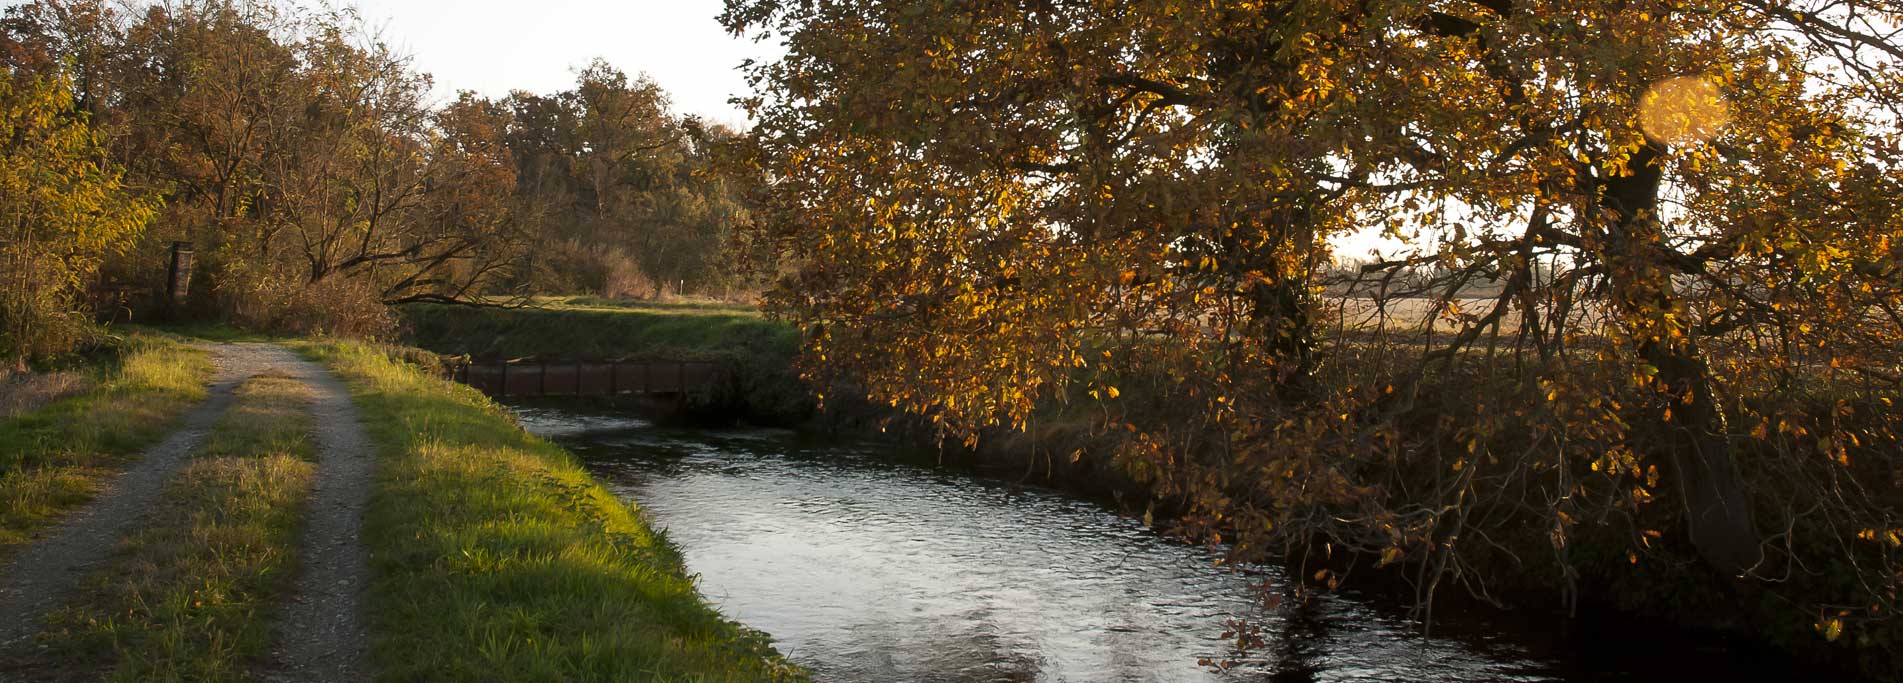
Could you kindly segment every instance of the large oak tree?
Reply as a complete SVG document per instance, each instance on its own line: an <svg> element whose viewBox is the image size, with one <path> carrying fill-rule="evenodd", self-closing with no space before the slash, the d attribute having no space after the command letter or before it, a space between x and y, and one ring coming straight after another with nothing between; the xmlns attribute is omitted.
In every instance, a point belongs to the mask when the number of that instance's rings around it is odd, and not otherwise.
<svg viewBox="0 0 1903 683"><path fill-rule="evenodd" d="M757 161L771 182L765 219L750 235L774 246L791 269L772 301L806 329L813 373L938 422L944 434L972 440L989 428L1027 429L1050 401L1087 400L1118 439L1114 458L1251 558L1275 548L1346 547L1417 562L1425 595L1451 575L1485 597L1476 562L1529 564L1499 539L1531 529L1549 539L1562 583L1578 578L1569 538L1619 521L1647 549L1659 514L1682 522L1690 546L1722 575L1785 573L1805 551L1790 529L1811 528L1843 557L1883 556L1850 540L1896 526L1896 507L1853 472L1855 459L1894 464L1900 303L1903 171L1897 164L1900 9L1896 2L1146 1L730 0L724 19L732 30L786 41L786 58L754 67ZM1401 252L1344 272L1328 264L1372 234L1405 242ZM1858 568L1864 599L1891 600L1893 558Z"/></svg>

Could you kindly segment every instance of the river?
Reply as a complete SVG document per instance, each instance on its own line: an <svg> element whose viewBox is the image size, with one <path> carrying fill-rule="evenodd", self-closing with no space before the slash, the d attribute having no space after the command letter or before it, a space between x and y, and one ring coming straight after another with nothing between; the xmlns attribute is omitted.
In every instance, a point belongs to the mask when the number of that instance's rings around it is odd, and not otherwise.
<svg viewBox="0 0 1903 683"><path fill-rule="evenodd" d="M899 458L878 444L815 443L785 432L666 430L629 417L517 405L524 426L573 450L612 491L634 501L679 546L705 595L729 617L772 636L778 649L824 682L1142 681L1588 681L1789 680L1781 669L1725 648L1623 634L1559 636L1568 623L1552 614L1440 617L1435 638L1423 638L1402 605L1350 591L1283 599L1289 584L1274 567L1238 571L1220 566L1217 551L1171 541L1136 520L1074 495ZM1230 619L1258 625L1263 645L1239 655L1223 633ZM1203 659L1233 663L1227 675L1198 663Z"/></svg>

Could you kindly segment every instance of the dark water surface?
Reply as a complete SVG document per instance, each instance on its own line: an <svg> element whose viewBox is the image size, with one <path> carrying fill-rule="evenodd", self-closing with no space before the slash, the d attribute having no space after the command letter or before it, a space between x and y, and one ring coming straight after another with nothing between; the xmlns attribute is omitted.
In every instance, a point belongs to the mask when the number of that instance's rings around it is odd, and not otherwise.
<svg viewBox="0 0 1903 683"><path fill-rule="evenodd" d="M575 451L612 490L634 500L681 548L704 593L729 617L772 635L778 648L821 680L857 683L912 681L1695 681L1792 680L1771 667L1721 649L1614 635L1557 639L1563 620L1540 615L1440 618L1435 639L1422 638L1402 606L1348 592L1268 606L1258 585L1286 586L1275 567L1240 573L1218 566L1216 552L1170 541L1134 520L1070 495L927 465L896 462L878 445L811 444L783 432L666 431L634 419L519 406L526 427ZM1221 635L1230 618L1260 623L1266 645L1240 657ZM1240 659L1236 669L1221 675L1197 664L1199 659Z"/></svg>

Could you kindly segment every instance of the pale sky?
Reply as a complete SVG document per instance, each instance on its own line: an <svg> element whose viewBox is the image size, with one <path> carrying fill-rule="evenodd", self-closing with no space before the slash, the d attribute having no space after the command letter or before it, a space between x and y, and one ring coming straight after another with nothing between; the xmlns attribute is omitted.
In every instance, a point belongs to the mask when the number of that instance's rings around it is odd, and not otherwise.
<svg viewBox="0 0 1903 683"><path fill-rule="evenodd" d="M567 88L574 82L574 72L599 56L631 75L646 73L671 94L676 110L744 128L745 114L726 100L749 91L737 66L750 56L765 61L778 56L778 45L730 37L715 19L725 6L721 0L373 0L355 2L370 28L381 29L387 43L414 56L416 68L435 76L439 98L446 100L462 89L497 98L517 89L546 94Z"/></svg>
<svg viewBox="0 0 1903 683"><path fill-rule="evenodd" d="M439 104L463 89L498 98L519 89L546 95L572 86L575 72L599 56L632 76L645 72L670 93L676 111L746 128L745 113L726 101L749 91L738 67L749 56L766 62L782 54L778 44L731 37L715 19L725 6L721 0L333 0L336 6L357 6L369 28L380 32L388 44L415 57L415 67L434 76ZM0 8L22 4L27 0L0 0Z"/></svg>
<svg viewBox="0 0 1903 683"><path fill-rule="evenodd" d="M746 127L746 113L726 101L749 90L737 67L749 57L769 62L783 52L776 43L731 37L715 18L725 7L723 0L406 0L331 0L332 6L355 6L370 30L381 30L384 42L415 57L415 67L436 77L437 103L444 103L464 88L495 98L519 89L547 94L575 85L575 72L600 56L633 77L644 72L674 97L674 110L738 127ZM0 8L10 8L30 0L0 0Z"/></svg>

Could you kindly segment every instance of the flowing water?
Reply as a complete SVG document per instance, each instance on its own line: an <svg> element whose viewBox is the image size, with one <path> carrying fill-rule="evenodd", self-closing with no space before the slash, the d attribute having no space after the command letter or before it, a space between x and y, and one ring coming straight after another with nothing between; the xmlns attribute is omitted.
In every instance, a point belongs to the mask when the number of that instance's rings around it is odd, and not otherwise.
<svg viewBox="0 0 1903 683"><path fill-rule="evenodd" d="M656 428L638 419L519 406L524 425L576 452L612 490L633 500L681 549L704 594L731 618L772 635L779 650L826 682L934 681L1595 681L1788 680L1774 668L1722 649L1629 636L1557 638L1565 620L1545 615L1440 618L1435 638L1423 638L1402 605L1350 592L1281 600L1288 584L1274 567L1241 572L1218 566L1219 552L1171 541L1133 519L1072 495L895 458L887 446L809 443L787 433L679 431ZM1224 632L1230 619L1256 624L1263 644L1240 655ZM1227 675L1198 661L1231 662Z"/></svg>

